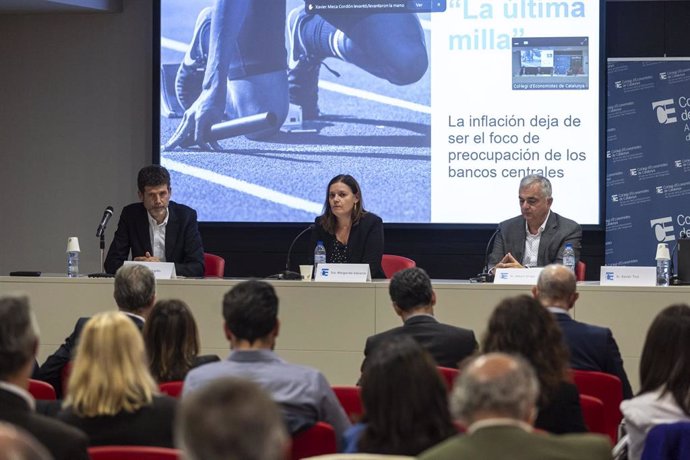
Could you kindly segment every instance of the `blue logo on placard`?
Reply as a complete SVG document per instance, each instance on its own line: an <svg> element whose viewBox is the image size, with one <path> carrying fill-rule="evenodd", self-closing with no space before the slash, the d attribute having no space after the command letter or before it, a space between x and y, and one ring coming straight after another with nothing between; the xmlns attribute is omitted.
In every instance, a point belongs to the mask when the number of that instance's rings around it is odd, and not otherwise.
<svg viewBox="0 0 690 460"><path fill-rule="evenodd" d="M612 281L616 278L614 278L614 273L612 272L605 272L606 281L607 280Z"/></svg>
<svg viewBox="0 0 690 460"><path fill-rule="evenodd" d="M328 277L329 273L329 269L327 268L322 268L321 271L321 275L324 277Z"/></svg>
<svg viewBox="0 0 690 460"><path fill-rule="evenodd" d="M499 275L501 275L501 279L508 279L508 273L504 272Z"/></svg>

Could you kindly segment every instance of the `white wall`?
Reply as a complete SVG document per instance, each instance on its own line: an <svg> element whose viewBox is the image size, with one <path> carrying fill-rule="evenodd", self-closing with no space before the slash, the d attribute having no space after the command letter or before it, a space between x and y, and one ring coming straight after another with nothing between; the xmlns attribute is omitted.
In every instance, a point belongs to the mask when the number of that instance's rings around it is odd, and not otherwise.
<svg viewBox="0 0 690 460"><path fill-rule="evenodd" d="M139 168L151 162L152 130L152 5L148 0L125 0L123 12L114 14L58 14L0 15L0 275L16 270L38 270L52 273L65 272L65 245L68 236L78 236L82 250L80 268L82 273L99 272L99 244L95 231L105 206L115 206L115 215L106 234L106 249L110 242L122 207L136 198L136 174Z"/></svg>

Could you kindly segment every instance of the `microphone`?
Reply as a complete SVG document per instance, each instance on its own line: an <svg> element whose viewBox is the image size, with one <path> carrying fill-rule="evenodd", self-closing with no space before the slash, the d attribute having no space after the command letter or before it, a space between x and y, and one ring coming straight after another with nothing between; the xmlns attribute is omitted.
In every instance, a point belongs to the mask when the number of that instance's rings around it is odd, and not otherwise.
<svg viewBox="0 0 690 460"><path fill-rule="evenodd" d="M285 269L284 271L278 274L270 276L269 279L290 280L301 280L302 278L301 274L290 270L290 259L294 245L299 239L303 235L314 228L314 224L310 224L310 225L301 231L292 241L290 245L287 253Z"/></svg>
<svg viewBox="0 0 690 460"><path fill-rule="evenodd" d="M488 260L489 256L489 252L492 246L493 241L500 232L500 226L498 226L489 239L485 251L485 255L483 271L475 277L470 279L471 283L472 282L484 283L493 281L494 275L489 273Z"/></svg>
<svg viewBox="0 0 690 460"><path fill-rule="evenodd" d="M113 213L113 207L111 206L107 206L105 210L101 220L98 226L96 236L99 237L103 236L103 234L106 228L108 222L111 217L112 217Z"/></svg>

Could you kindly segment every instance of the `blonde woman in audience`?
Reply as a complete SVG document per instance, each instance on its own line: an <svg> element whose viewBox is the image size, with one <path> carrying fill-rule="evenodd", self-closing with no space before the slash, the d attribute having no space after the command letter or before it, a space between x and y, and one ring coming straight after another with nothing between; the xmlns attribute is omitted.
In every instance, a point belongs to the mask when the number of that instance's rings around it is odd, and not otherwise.
<svg viewBox="0 0 690 460"><path fill-rule="evenodd" d="M666 308L657 315L649 329L644 343L640 365L640 390L636 398L621 402L621 410L624 416L626 429L629 435L629 460L640 460L647 433L654 425L690 421L690 306L683 304L676 304Z"/></svg>
<svg viewBox="0 0 690 460"><path fill-rule="evenodd" d="M81 335L73 365L63 410L59 415L60 419L84 431L89 437L91 445L141 445L173 447L173 424L176 402L172 398L157 395L157 386L149 371L143 340L139 331L131 319L119 312L107 312L96 315L88 321Z"/></svg>

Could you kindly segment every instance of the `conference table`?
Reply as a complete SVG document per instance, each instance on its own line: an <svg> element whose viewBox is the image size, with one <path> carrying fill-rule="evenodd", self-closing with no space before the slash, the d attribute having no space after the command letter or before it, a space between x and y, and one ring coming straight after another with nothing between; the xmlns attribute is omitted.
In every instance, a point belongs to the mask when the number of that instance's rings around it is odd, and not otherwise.
<svg viewBox="0 0 690 460"><path fill-rule="evenodd" d="M364 283L344 283L270 280L280 299L279 313L280 327L276 348L277 353L288 361L315 367L322 371L332 384L348 385L358 380L366 337L402 324L391 307L387 280ZM638 369L642 347L647 330L657 312L670 304L690 302L690 286L654 287L629 287L601 286L595 282L578 283L579 299L573 311L574 319L611 328L620 348L633 389L638 389ZM113 280L109 278L68 278L63 276L19 277L0 276L0 295L11 293L24 293L28 295L41 330L41 340L38 359L40 363L58 347L72 330L77 318L117 308L113 298ZM198 323L203 353L212 353L224 358L229 352L229 345L224 335L221 308L223 295L242 279L164 279L157 282L157 299L178 298L189 304ZM530 286L514 285L477 284L459 280L432 280L437 295L436 316L440 321L474 330L480 341L489 317L496 304L505 297L530 293Z"/></svg>

